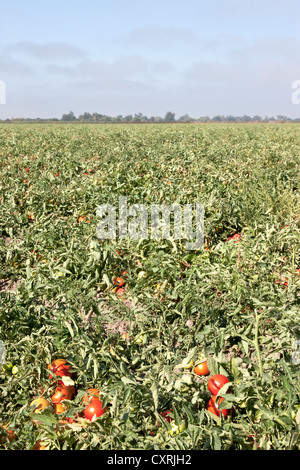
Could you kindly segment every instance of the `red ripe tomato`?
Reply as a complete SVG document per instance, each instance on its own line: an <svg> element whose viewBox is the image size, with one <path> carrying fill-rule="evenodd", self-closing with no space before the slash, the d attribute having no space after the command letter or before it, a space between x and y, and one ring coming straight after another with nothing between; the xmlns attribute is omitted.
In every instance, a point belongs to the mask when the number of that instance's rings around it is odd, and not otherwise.
<svg viewBox="0 0 300 470"><path fill-rule="evenodd" d="M241 237L242 236L238 233L234 234L233 236L229 236L227 237L227 241L234 240L235 243L239 242Z"/></svg>
<svg viewBox="0 0 300 470"><path fill-rule="evenodd" d="M221 388L227 383L229 382L229 379L223 375L221 374L216 374L211 377L208 382L208 389L212 394L212 395L216 396Z"/></svg>
<svg viewBox="0 0 300 470"><path fill-rule="evenodd" d="M240 240L241 236L241 235L237 233L238 234L234 234L232 238L233 240L238 241Z"/></svg>
<svg viewBox="0 0 300 470"><path fill-rule="evenodd" d="M253 447L257 439L259 439L259 437L253 434L252 434L250 435L249 436L249 437L251 441L251 444ZM257 445L257 449L260 449L260 447L261 446Z"/></svg>
<svg viewBox="0 0 300 470"><path fill-rule="evenodd" d="M33 450L48 450L47 445L47 443L40 440L38 441L37 442L32 449Z"/></svg>
<svg viewBox="0 0 300 470"><path fill-rule="evenodd" d="M17 436L14 430L7 428L7 426L2 424L1 429L5 430L4 431L4 436L2 437L0 437L0 444L5 444L7 439L10 443L17 440Z"/></svg>
<svg viewBox="0 0 300 470"><path fill-rule="evenodd" d="M200 363L196 365L194 369L194 373L200 376L207 375L209 374L209 370L207 365L207 361Z"/></svg>
<svg viewBox="0 0 300 470"><path fill-rule="evenodd" d="M102 408L102 401L101 401L97 398L92 398L92 399L89 405L85 408L84 413L85 417L90 421L92 421L93 417L96 416L97 418L104 414L106 412L107 408Z"/></svg>
<svg viewBox="0 0 300 470"><path fill-rule="evenodd" d="M278 284L285 285L283 286L288 287L288 279L283 277L280 280L278 279L275 280L275 283Z"/></svg>
<svg viewBox="0 0 300 470"><path fill-rule="evenodd" d="M118 286L120 288L124 286L125 282L123 278L121 277L117 277L114 281L114 285Z"/></svg>
<svg viewBox="0 0 300 470"><path fill-rule="evenodd" d="M221 416L221 412L226 419L230 412L230 409L225 409L219 410L218 406L221 404L224 399L225 398L221 397L217 399L216 396L212 396L214 397L211 397L207 404L207 410L219 417Z"/></svg>
<svg viewBox="0 0 300 470"><path fill-rule="evenodd" d="M52 398L52 402L56 404L60 404L63 400L70 400L75 396L76 392L76 390L74 386L67 386L61 385L57 387L56 388L54 395L50 398Z"/></svg>
<svg viewBox="0 0 300 470"><path fill-rule="evenodd" d="M66 360L62 359L57 359L51 364L46 367L50 370L56 375L60 377L66 376L71 377L72 377L72 373L68 370L72 367L66 364ZM52 378L51 374L49 374L49 378L51 379Z"/></svg>
<svg viewBox="0 0 300 470"><path fill-rule="evenodd" d="M52 363L48 365L48 369L54 370L55 369L58 367L66 364L66 360L64 359L57 359L52 362Z"/></svg>
<svg viewBox="0 0 300 470"><path fill-rule="evenodd" d="M59 403L54 405L54 410L55 414L60 414L65 412L66 410L67 412L68 407L62 403Z"/></svg>
<svg viewBox="0 0 300 470"><path fill-rule="evenodd" d="M172 410L170 411L167 410L160 413L160 414L165 420L166 421L170 423L170 422L174 419L169 416L167 415L171 414Z"/></svg>
<svg viewBox="0 0 300 470"><path fill-rule="evenodd" d="M98 400L100 396L100 392L99 390L94 388L89 388L91 389L88 389L86 394L83 397L83 403L84 405L88 405L94 398L98 398Z"/></svg>
<svg viewBox="0 0 300 470"><path fill-rule="evenodd" d="M161 417L164 418L165 421L169 423L171 423L172 420L173 422L173 418L169 416L172 412L172 408L169 412L169 410L166 410L162 412L160 412ZM157 426L161 426L161 423L159 422L157 422Z"/></svg>
<svg viewBox="0 0 300 470"><path fill-rule="evenodd" d="M117 291L115 291L118 296L123 296L125 292L125 289L122 287L120 287L115 290Z"/></svg>

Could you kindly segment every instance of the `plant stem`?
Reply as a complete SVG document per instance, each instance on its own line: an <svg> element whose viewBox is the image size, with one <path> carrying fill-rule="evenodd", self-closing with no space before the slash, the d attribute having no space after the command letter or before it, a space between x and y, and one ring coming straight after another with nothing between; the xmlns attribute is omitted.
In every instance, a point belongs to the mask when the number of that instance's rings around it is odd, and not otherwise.
<svg viewBox="0 0 300 470"><path fill-rule="evenodd" d="M257 354L259 366L260 374L262 377L263 373L263 369L261 356L259 344L258 337L259 328L258 330L260 315L256 314L255 333L255 337L254 342Z"/></svg>

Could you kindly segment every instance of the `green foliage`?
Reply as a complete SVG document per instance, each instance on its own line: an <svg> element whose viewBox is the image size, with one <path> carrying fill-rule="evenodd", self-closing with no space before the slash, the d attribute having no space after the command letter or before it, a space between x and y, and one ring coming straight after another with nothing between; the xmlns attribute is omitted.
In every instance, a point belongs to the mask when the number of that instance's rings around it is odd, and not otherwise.
<svg viewBox="0 0 300 470"><path fill-rule="evenodd" d="M9 443L6 430L0 431L0 449L30 449L41 439L51 449L288 449L299 449L299 365L293 362L294 342L300 339L299 325L300 245L299 162L300 138L295 125L216 125L210 124L129 126L113 125L37 125L0 125L0 283L0 340L5 342L7 367L0 369L0 424L15 431L17 439ZM97 240L96 208L105 202L118 206L120 196L127 196L128 204L201 203L205 206L205 248L195 252L187 251L182 240ZM63 415L56 415L51 407L39 414L39 424L34 424L30 402L43 394L49 400L55 384L46 367L56 358L65 358L72 367L77 394ZM208 400L207 377L199 377L183 365L201 354L207 356L210 372L225 374L231 382L220 408L234 408L236 412L226 419L213 416L205 409ZM75 418L83 409L82 398L87 388L99 388L108 411L94 422L81 425ZM127 270L124 297L116 296L113 280ZM74 418L74 422L58 429L61 418ZM160 416L163 410L170 410L170 423ZM239 242L227 239L236 233L242 234ZM125 330L130 334L127 340L120 336Z"/></svg>

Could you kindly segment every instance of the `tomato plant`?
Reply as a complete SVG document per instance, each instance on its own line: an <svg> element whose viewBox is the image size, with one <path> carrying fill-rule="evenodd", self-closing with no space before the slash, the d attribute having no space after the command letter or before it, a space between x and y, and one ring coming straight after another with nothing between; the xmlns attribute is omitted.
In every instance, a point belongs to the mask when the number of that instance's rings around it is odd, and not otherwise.
<svg viewBox="0 0 300 470"><path fill-rule="evenodd" d="M0 439L0 449L27 450L39 442L49 449L87 450L138 449L153 450L252 449L299 450L299 312L300 261L299 160L300 135L297 123L241 124L204 123L146 124L45 124L16 123L12 121L0 123ZM203 248L187 250L186 239L176 238L172 226L169 238L163 238L160 223L158 239L151 237L151 207L181 208L184 216L185 204L196 205L201 200L205 210ZM126 193L128 210L138 203L148 210L148 239L98 237L98 206L109 204L117 209ZM207 400L232 380L225 403L239 412L224 423L207 413ZM96 397L109 412L92 426L82 410L94 403ZM9 442L7 431L12 430L18 438ZM38 399L36 413L28 404ZM170 224L180 214L171 211ZM75 395L66 391L63 387L75 387ZM225 377L221 382L214 382L217 375ZM217 409L212 398L211 410Z"/></svg>

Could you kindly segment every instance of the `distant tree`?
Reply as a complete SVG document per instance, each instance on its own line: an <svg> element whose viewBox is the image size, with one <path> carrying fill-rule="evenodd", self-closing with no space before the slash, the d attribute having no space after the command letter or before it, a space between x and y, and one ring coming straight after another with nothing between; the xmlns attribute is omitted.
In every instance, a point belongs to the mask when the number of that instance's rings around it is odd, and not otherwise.
<svg viewBox="0 0 300 470"><path fill-rule="evenodd" d="M167 112L164 119L165 122L175 122L175 113L169 112Z"/></svg>
<svg viewBox="0 0 300 470"><path fill-rule="evenodd" d="M84 112L84 114L79 116L78 119L78 120L83 121L91 121L92 116L91 115L90 113L86 112Z"/></svg>
<svg viewBox="0 0 300 470"><path fill-rule="evenodd" d="M231 115L227 116L226 116L225 120L229 122L234 122L236 121L236 117L235 117Z"/></svg>
<svg viewBox="0 0 300 470"><path fill-rule="evenodd" d="M133 120L133 116L131 115L127 115L124 117L124 121L129 122Z"/></svg>
<svg viewBox="0 0 300 470"><path fill-rule="evenodd" d="M245 115L241 117L240 120L240 121L245 122L249 122L251 121L251 117L247 115Z"/></svg>
<svg viewBox="0 0 300 470"><path fill-rule="evenodd" d="M143 115L140 111L139 113L134 115L133 120L133 121L137 122L141 122L142 120Z"/></svg>
<svg viewBox="0 0 300 470"><path fill-rule="evenodd" d="M258 122L256 121L262 121L262 117L258 115L254 115L252 118L252 121Z"/></svg>
<svg viewBox="0 0 300 470"><path fill-rule="evenodd" d="M99 122L102 117L102 114L100 114L96 112L94 112L91 116L91 120L94 122Z"/></svg>
<svg viewBox="0 0 300 470"><path fill-rule="evenodd" d="M180 115L179 120L181 122L189 122L193 120L188 114L186 114L181 116Z"/></svg>
<svg viewBox="0 0 300 470"><path fill-rule="evenodd" d="M290 121L293 120L284 115L277 115L277 119L280 121Z"/></svg>
<svg viewBox="0 0 300 470"><path fill-rule="evenodd" d="M212 119L208 116L205 116L201 117L197 120L200 122L210 122L211 120Z"/></svg>
<svg viewBox="0 0 300 470"><path fill-rule="evenodd" d="M63 114L63 115L61 119L63 121L75 121L76 119L76 118L73 111L71 111L67 114Z"/></svg>

